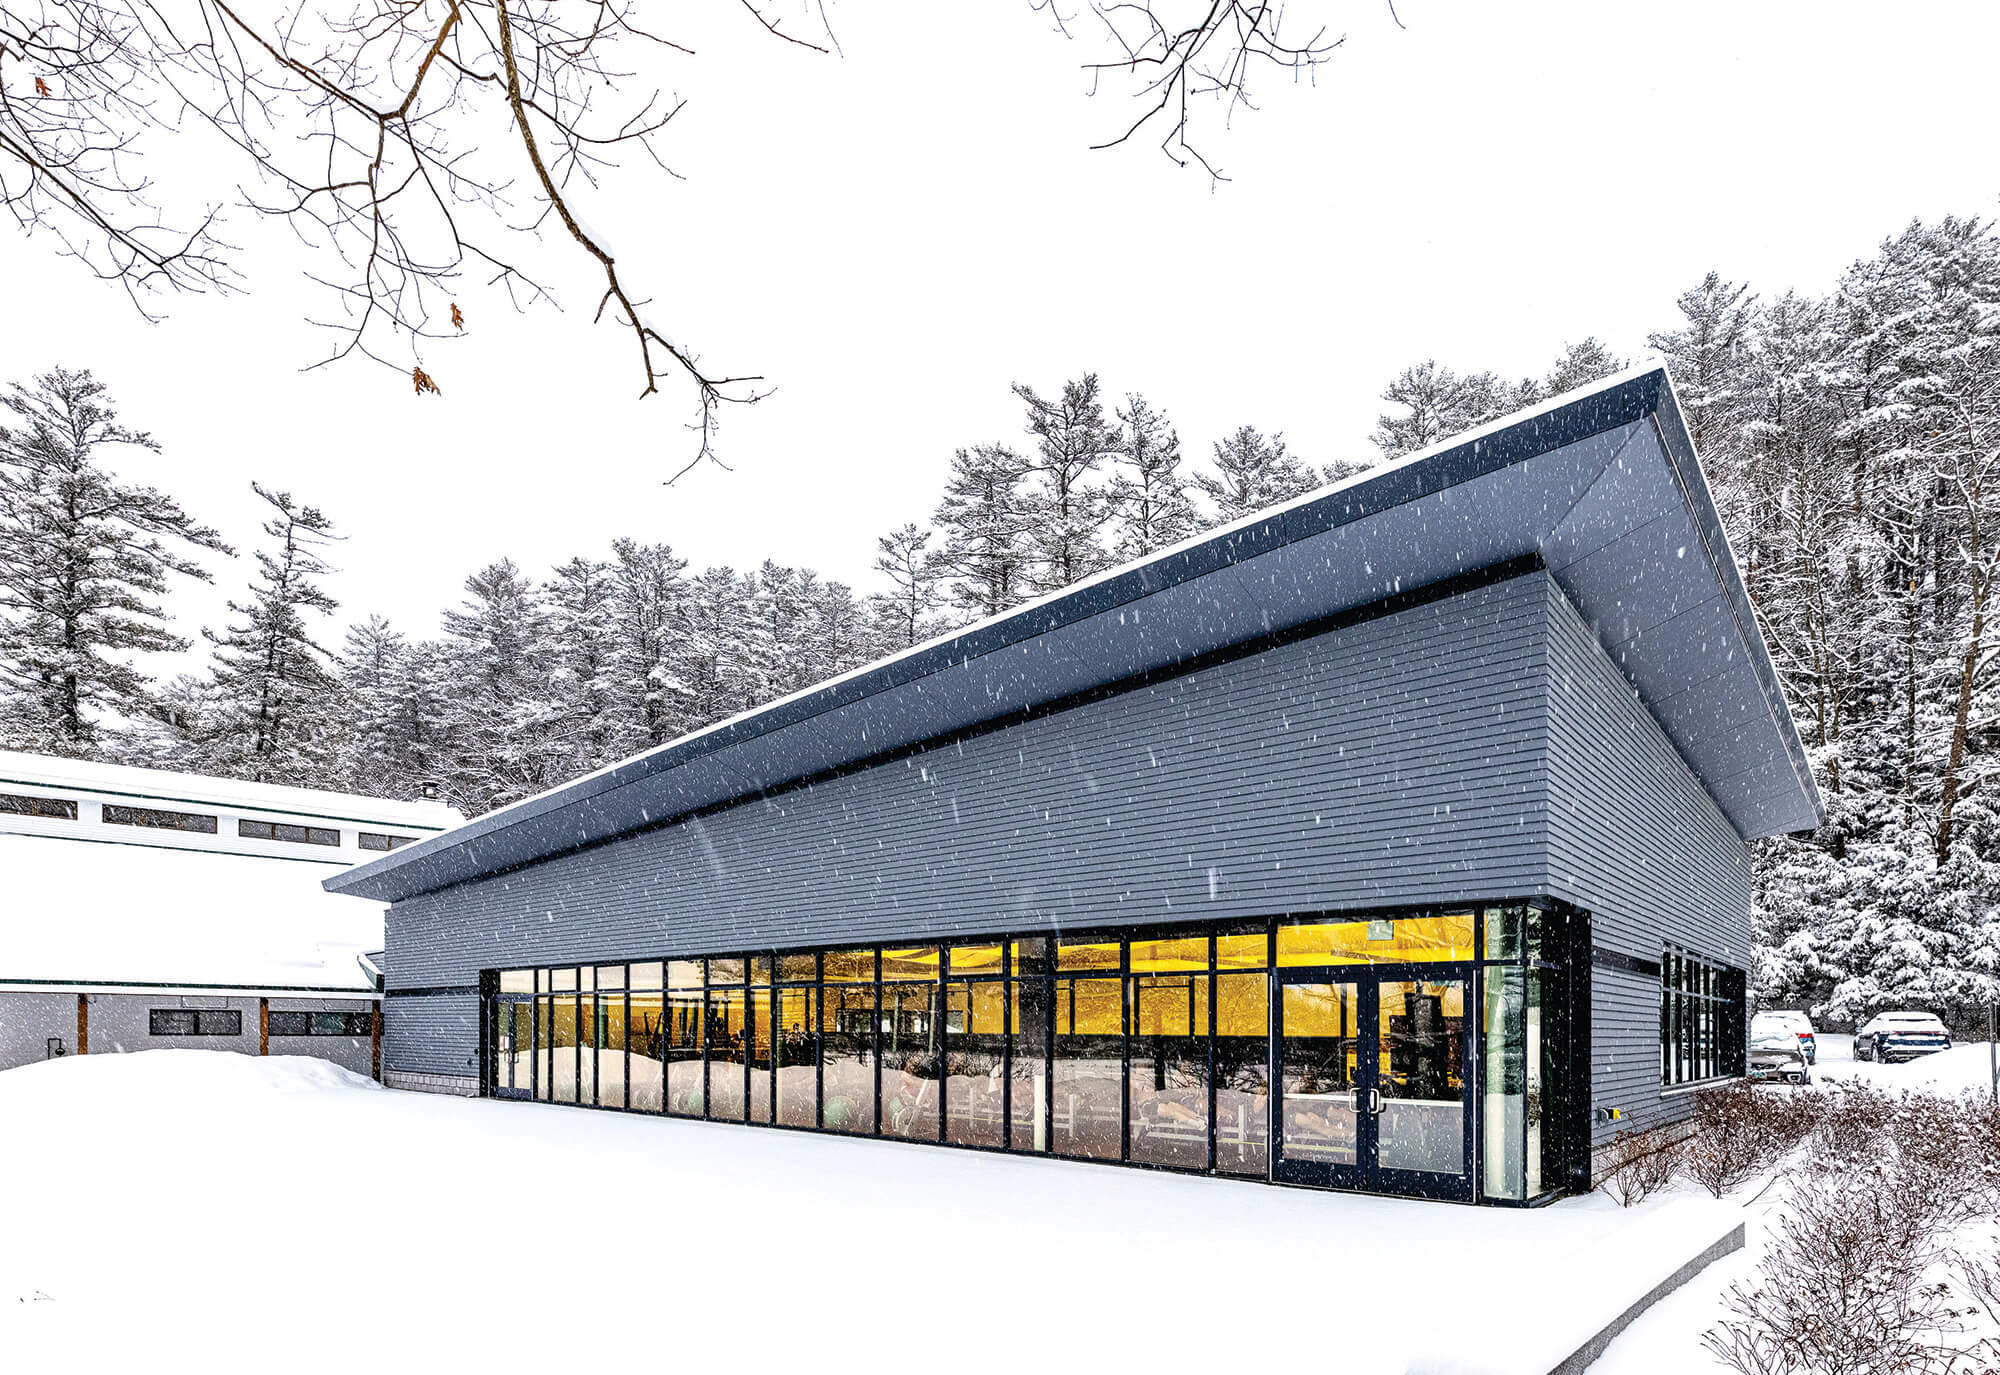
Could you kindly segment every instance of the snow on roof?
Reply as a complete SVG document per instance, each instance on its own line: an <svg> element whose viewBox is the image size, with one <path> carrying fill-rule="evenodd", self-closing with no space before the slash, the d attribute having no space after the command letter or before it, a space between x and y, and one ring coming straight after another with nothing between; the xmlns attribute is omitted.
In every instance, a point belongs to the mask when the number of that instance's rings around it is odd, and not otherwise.
<svg viewBox="0 0 2000 1375"><path fill-rule="evenodd" d="M319 886L325 865L279 859L0 833L0 986L149 984L188 988L303 989L372 994L375 980L359 957L383 946L382 908L327 895Z"/></svg>
<svg viewBox="0 0 2000 1375"><path fill-rule="evenodd" d="M1824 816L1811 770L1663 365L1652 360L1393 462L1384 464L728 719L325 879L328 889L390 902L535 861L1007 716L1449 578L1521 560L1537 561L1563 590L1738 832L1746 838L1812 829Z"/></svg>
<svg viewBox="0 0 2000 1375"><path fill-rule="evenodd" d="M0 787L9 783L149 799L376 823L432 831L447 829L465 819L455 809L438 802L407 802L342 792L259 783L211 776L0 750Z"/></svg>

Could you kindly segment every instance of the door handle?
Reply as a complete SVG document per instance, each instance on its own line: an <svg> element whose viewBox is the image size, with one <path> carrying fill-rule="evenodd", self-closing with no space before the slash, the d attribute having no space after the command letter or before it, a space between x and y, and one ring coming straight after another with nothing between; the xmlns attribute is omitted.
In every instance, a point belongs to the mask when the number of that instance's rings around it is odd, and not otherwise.
<svg viewBox="0 0 2000 1375"><path fill-rule="evenodd" d="M1382 1102L1379 1090L1369 1089L1370 1101L1370 1113L1378 1116L1382 1110Z"/></svg>

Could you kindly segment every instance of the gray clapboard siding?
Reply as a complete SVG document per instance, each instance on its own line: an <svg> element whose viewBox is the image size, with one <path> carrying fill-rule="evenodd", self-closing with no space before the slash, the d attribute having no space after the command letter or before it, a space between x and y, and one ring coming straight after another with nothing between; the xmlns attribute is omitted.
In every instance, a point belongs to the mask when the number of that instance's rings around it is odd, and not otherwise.
<svg viewBox="0 0 2000 1375"><path fill-rule="evenodd" d="M477 1076L479 997L473 992L394 997L383 1000L384 1068L413 1073L466 1076Z"/></svg>
<svg viewBox="0 0 2000 1375"><path fill-rule="evenodd" d="M388 922L388 985L393 989L470 984L484 968L723 950L1232 917L1541 892L1545 884L1547 647L1554 584L1537 572L1236 659L520 870L397 903ZM436 998L391 998L386 1033L391 1068L451 1073L477 1042L470 1016Z"/></svg>
<svg viewBox="0 0 2000 1375"><path fill-rule="evenodd" d="M1595 946L1656 962L1665 940L1742 969L1750 965L1750 853L1568 601L1557 595L1550 623L1549 769L1551 781L1549 844L1550 892L1590 911ZM1621 1109L1629 1120L1595 1127L1595 1144L1603 1144L1620 1128L1653 1126L1686 1115L1687 1098L1660 1094L1658 980L1600 965L1592 973L1592 1103Z"/></svg>

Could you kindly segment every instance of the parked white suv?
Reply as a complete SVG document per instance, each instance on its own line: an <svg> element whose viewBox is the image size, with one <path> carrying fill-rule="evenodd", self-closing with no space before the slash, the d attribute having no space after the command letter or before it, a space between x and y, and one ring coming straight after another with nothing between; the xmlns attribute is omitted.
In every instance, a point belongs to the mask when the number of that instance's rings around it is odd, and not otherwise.
<svg viewBox="0 0 2000 1375"><path fill-rule="evenodd" d="M1901 1011L1878 1013L1858 1031L1854 1039L1853 1054L1855 1059L1887 1063L1915 1058L1951 1048L1950 1034L1937 1016L1929 1013Z"/></svg>
<svg viewBox="0 0 2000 1375"><path fill-rule="evenodd" d="M1766 1011L1755 1014L1751 1024L1751 1038L1753 1042L1763 1035L1779 1032L1787 1032L1796 1036L1805 1061L1809 1064L1816 1063L1816 1032L1808 1015L1802 1011Z"/></svg>

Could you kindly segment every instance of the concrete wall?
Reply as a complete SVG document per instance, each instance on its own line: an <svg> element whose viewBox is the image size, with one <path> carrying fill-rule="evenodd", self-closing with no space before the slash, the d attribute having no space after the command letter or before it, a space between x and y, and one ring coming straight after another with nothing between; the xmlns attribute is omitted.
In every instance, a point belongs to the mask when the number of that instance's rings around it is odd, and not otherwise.
<svg viewBox="0 0 2000 1375"><path fill-rule="evenodd" d="M205 997L170 994L89 994L89 1054L127 1053L155 1049L206 1049L257 1055L259 1046L259 1000L255 997ZM47 1035L61 1036L66 1054L77 1054L77 995L73 993L0 993L0 1070L42 1060ZM372 1054L371 1037L273 1037L268 1045L270 1055L306 1055L327 1060L366 1077L371 1071ZM237 1036L153 1036L150 1032L150 1011L161 1008L233 1009L241 1013L242 1033ZM371 1005L367 1000L351 1000L272 997L271 1009L366 1011Z"/></svg>

